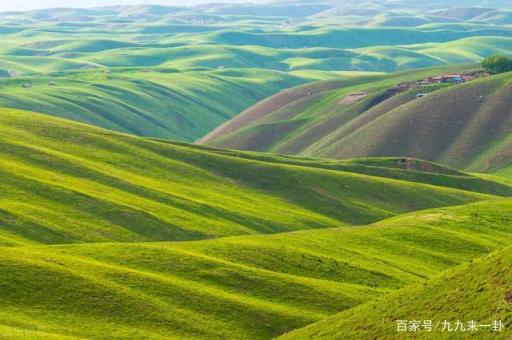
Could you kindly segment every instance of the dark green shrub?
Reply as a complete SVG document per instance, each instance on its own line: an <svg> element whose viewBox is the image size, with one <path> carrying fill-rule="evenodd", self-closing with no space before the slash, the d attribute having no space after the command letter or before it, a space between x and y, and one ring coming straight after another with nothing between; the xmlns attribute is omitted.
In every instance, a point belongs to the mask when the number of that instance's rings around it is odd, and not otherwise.
<svg viewBox="0 0 512 340"><path fill-rule="evenodd" d="M495 74L508 72L512 71L512 58L502 55L494 55L496 56L491 56L484 59L482 63L483 67L487 72Z"/></svg>

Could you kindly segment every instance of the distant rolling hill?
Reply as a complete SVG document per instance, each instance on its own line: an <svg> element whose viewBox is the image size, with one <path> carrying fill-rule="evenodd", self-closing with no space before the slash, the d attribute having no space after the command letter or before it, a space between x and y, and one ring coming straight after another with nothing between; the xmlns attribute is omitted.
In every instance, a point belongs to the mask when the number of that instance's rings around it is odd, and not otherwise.
<svg viewBox="0 0 512 340"><path fill-rule="evenodd" d="M484 179L420 161L409 160L407 167L397 159L363 160L352 162L327 162L222 151L130 136L29 112L1 109L0 124L2 203L0 210L0 245L9 245L39 243L46 244L117 241L124 242L203 239L223 236L279 232L337 226L366 224L403 213L428 208L462 204L512 194L511 185L490 179Z"/></svg>
<svg viewBox="0 0 512 340"><path fill-rule="evenodd" d="M458 24L430 24L420 28L400 27L370 27L358 28L341 26L330 28L328 23L313 22L311 26L307 25L262 32L246 29L243 25L209 31L175 32L143 32L138 39L132 39L133 32L120 30L116 36L106 39L101 35L95 36L71 29L66 33L76 35L74 41L55 33L50 37L46 31L30 33L30 38L20 38L20 33L3 35L7 42L0 50L0 68L21 75L33 75L38 73L76 71L117 67L166 67L186 71L211 70L219 67L232 68L256 68L280 71L310 70L339 71L393 71L455 63L479 62L483 57L509 50L511 45L511 31L506 25L489 28L477 26L464 27ZM34 35L45 41L34 40ZM172 39L168 35L177 36Z"/></svg>
<svg viewBox="0 0 512 340"><path fill-rule="evenodd" d="M87 123L106 128L136 135L158 137L186 141L193 141L227 120L240 111L262 99L277 92L282 89L320 78L322 74L296 74L273 71L249 69L239 70L214 70L206 72L191 72L181 73L173 69L159 68L108 71L104 70L17 78L18 79L0 79L0 107L6 107L34 111Z"/></svg>
<svg viewBox="0 0 512 340"><path fill-rule="evenodd" d="M300 70L391 71L461 62L473 62L501 50L505 44L511 45L510 11L506 5L497 3L487 7L458 7L446 9L446 4L433 2L422 8L402 2L369 2L362 6L359 2L345 3L342 9L337 4L323 1L307 3L284 1L259 5L249 4L242 5L212 4L194 7L133 6L87 9L58 9L0 14L2 45L0 49L0 68L21 75L112 67L169 67L185 71L199 68L214 69L220 66L231 68L257 68L284 71Z"/></svg>
<svg viewBox="0 0 512 340"><path fill-rule="evenodd" d="M435 84L397 92L392 91L396 84L424 79L428 74L432 76L450 72L468 72L461 67L455 66L398 73L393 75L370 78L352 79L348 81L315 83L282 92L253 106L201 139L199 143L228 148L341 159L358 157L397 156L420 158L471 171L504 172L512 165L511 142L512 117L511 106L512 74L506 74L474 80L460 85ZM422 98L415 97L421 93L428 94Z"/></svg>
<svg viewBox="0 0 512 340"><path fill-rule="evenodd" d="M264 4L212 4L197 6L116 6L105 8L73 9L67 8L0 13L0 106L35 111L75 120L126 133L191 142L200 138L257 102L282 90L315 80L344 79L349 76L387 72L460 63L477 63L487 56L510 51L512 44L512 29L508 20L510 10L502 2L490 6L487 1L478 2L480 7L459 7L447 9L445 2L424 2L422 7L402 1L371 1L362 5L358 1L345 2L342 8L334 1L278 1Z"/></svg>

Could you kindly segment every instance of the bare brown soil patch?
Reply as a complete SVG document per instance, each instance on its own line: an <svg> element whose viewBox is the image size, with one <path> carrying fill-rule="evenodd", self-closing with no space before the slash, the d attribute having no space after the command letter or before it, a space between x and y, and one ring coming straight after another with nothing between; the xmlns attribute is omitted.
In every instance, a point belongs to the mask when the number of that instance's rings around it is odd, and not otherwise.
<svg viewBox="0 0 512 340"><path fill-rule="evenodd" d="M369 95L365 92L356 92L358 93L353 93L344 98L338 102L341 105L350 105L355 103L358 102Z"/></svg>

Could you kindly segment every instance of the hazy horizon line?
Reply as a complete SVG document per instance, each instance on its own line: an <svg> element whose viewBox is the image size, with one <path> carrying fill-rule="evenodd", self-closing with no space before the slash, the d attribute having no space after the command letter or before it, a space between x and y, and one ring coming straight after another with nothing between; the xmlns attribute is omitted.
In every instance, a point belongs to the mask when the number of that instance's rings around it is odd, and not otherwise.
<svg viewBox="0 0 512 340"><path fill-rule="evenodd" d="M220 1L210 0L153 0L149 1L143 0L91 0L86 3L83 1L70 5L68 0L44 0L17 1L16 3L8 4L3 4L4 0L0 0L0 13L13 12L26 12L40 10L63 9L76 9L87 8L85 9L112 7L125 6L134 6L149 5L175 7L175 6L186 7L203 4L216 3L224 3L228 4L233 3L260 3L267 2L269 1L253 0L218 0Z"/></svg>

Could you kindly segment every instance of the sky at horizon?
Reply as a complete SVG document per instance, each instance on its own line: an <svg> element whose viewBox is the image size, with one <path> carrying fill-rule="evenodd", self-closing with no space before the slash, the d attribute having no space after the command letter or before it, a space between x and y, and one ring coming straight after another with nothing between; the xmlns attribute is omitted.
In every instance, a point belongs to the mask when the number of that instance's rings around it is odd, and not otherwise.
<svg viewBox="0 0 512 340"><path fill-rule="evenodd" d="M189 5L212 2L227 2L231 3L250 2L263 2L256 0L223 0L219 1L209 0L81 0L77 1L63 0L0 0L0 12L13 11L24 11L59 7L74 8L82 7L81 8L106 6L119 5L138 5L143 4L166 5Z"/></svg>

